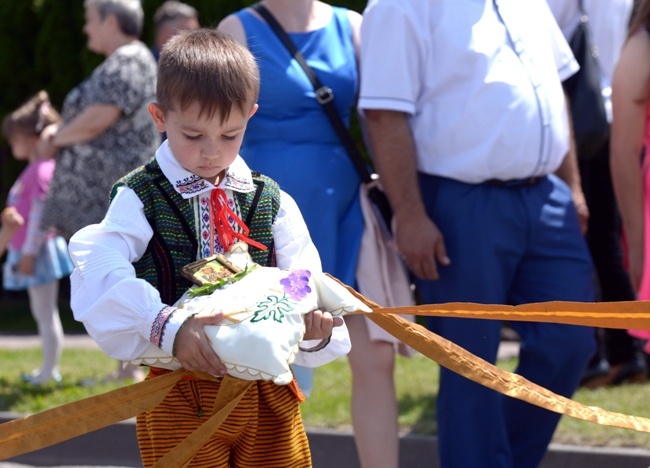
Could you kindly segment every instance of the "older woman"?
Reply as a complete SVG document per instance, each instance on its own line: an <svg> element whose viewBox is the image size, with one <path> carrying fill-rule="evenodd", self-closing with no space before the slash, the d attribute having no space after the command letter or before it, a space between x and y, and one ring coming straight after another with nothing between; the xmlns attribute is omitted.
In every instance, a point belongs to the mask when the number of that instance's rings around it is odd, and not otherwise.
<svg viewBox="0 0 650 468"><path fill-rule="evenodd" d="M44 152L59 152L56 167L45 206L42 224L44 228L53 228L66 238L87 225L100 222L107 211L111 187L120 178L153 156L160 141L160 136L148 114L147 106L155 100L156 64L150 50L138 39L142 31L143 11L139 0L84 0L85 22L83 29L88 38L87 45L90 50L107 57L89 77L67 94L62 109L63 125L47 127L42 134ZM124 368L120 365L114 377L141 380L144 374L132 366Z"/></svg>
<svg viewBox="0 0 650 468"><path fill-rule="evenodd" d="M155 100L156 63L148 47L138 40L142 29L143 11L139 0L84 0L85 22L83 29L88 38L87 46L90 50L107 57L88 78L67 94L62 109L63 125L47 128L43 136L50 150L59 150L56 167L46 205L43 223L44 227L52 227L67 237L87 225L101 221L108 207L109 193L115 181L154 155L160 138L147 111L148 104Z"/></svg>

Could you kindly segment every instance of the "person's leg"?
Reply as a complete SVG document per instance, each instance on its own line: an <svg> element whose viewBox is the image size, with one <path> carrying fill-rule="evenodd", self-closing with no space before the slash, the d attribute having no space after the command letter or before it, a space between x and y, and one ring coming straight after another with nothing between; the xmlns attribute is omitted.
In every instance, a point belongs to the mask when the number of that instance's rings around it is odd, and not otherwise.
<svg viewBox="0 0 650 468"><path fill-rule="evenodd" d="M415 280L423 303L437 303L463 301L492 304L504 304L516 271L516 267L525 248L527 236L525 213L512 189L481 185L469 185L429 176L421 176L420 181L428 212L443 234L451 264L440 268L440 279L436 281ZM444 467L511 467L511 456L503 413L502 400L499 394L441 367L437 411L440 465ZM501 322L488 320L428 318L426 322L430 329L489 362L495 363L500 339Z"/></svg>
<svg viewBox="0 0 650 468"><path fill-rule="evenodd" d="M353 345L348 355L352 373L352 396L351 409L355 440L361 466L369 468L398 468L399 457L398 412L394 381L395 346L390 342L370 340L365 318L359 315L346 316L346 322Z"/></svg>
<svg viewBox="0 0 650 468"><path fill-rule="evenodd" d="M63 336L63 330L59 314L57 301L58 297L59 282L57 280L45 284L28 288L28 293L32 314L36 322L39 334L42 341L42 351L43 359L41 368L37 375L33 376L36 383L45 383L51 379L60 380L59 365L62 350Z"/></svg>
<svg viewBox="0 0 650 468"><path fill-rule="evenodd" d="M315 372L315 369L294 364L291 364L290 367L298 384L303 394L306 398L310 398L313 388Z"/></svg>
<svg viewBox="0 0 650 468"><path fill-rule="evenodd" d="M117 368L116 372L108 377L120 380L131 380L135 383L143 381L145 377L144 371L143 371L141 366L137 366L129 362L117 361Z"/></svg>
<svg viewBox="0 0 650 468"><path fill-rule="evenodd" d="M524 199L527 207L530 229L527 252L519 266L509 301L514 304L560 300L589 302L594 300L593 277L593 267L586 243L580 232L576 214L568 187L556 177L550 177L536 186L525 189ZM520 336L522 341L517 372L527 379L561 395L570 397L576 388L587 364L595 349L593 328L553 324L513 322L513 326ZM538 466L544 455L560 416L557 414L511 398L505 398L504 405L513 457L513 466L519 467Z"/></svg>
<svg viewBox="0 0 650 468"><path fill-rule="evenodd" d="M298 400L293 392L286 386L277 385L269 381L257 381L251 388L226 421L241 422L232 426L239 431L231 444L232 451L229 466L241 468L256 468L260 467L277 468L300 468L312 466L309 443L303 424ZM225 423L215 434L235 434ZM213 466L207 463L195 465L198 466Z"/></svg>
<svg viewBox="0 0 650 468"><path fill-rule="evenodd" d="M219 389L219 384L207 381L181 379L169 392L158 406L138 415L136 427L139 449L144 467L151 467L184 440L191 435L212 416L214 402ZM241 433L248 422L247 405L256 405L256 399L250 396L250 389L240 403L208 442L196 453L189 466L196 467L205 467L226 468L231 466L230 462L231 452L230 446Z"/></svg>
<svg viewBox="0 0 650 468"><path fill-rule="evenodd" d="M581 181L590 214L588 231L586 236L590 252L596 269L600 292L599 301L632 301L637 298L624 265L620 217L614 194L609 161L609 145L605 146L599 156L589 161L580 162ZM623 330L607 329L599 329L597 335L598 350L590 362L581 384L589 388L595 388L603 385L616 384L626 381L644 381L647 377L647 370L639 342Z"/></svg>

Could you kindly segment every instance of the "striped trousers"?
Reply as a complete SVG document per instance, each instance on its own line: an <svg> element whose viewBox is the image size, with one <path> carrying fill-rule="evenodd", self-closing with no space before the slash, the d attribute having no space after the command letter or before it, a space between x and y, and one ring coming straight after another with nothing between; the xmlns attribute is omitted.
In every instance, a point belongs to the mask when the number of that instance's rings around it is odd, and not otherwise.
<svg viewBox="0 0 650 468"><path fill-rule="evenodd" d="M189 466L205 468L228 467L302 468L311 467L311 455L301 416L298 398L289 386L280 386L268 381L256 381L244 395L239 403L215 433L193 458ZM150 467L205 422L212 415L214 402L221 382L193 379L182 379L155 409L140 414L137 418L137 436L144 467Z"/></svg>

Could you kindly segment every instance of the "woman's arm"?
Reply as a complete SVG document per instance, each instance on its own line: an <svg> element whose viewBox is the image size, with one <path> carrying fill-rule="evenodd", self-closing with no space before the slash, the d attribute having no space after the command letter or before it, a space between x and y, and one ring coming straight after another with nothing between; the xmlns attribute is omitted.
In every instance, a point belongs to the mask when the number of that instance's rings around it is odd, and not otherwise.
<svg viewBox="0 0 650 468"><path fill-rule="evenodd" d="M358 63L360 55L361 39L361 31L362 15L357 12L352 10L348 10L348 17L350 24L352 32L352 40L354 45L357 61Z"/></svg>
<svg viewBox="0 0 650 468"><path fill-rule="evenodd" d="M645 30L640 30L628 40L623 50L614 74L612 99L613 115L610 156L612 177L616 199L621 213L627 242L630 266L630 275L636 289L640 285L644 259L644 208L643 175L640 159L646 128L648 101L650 97L650 38Z"/></svg>
<svg viewBox="0 0 650 468"><path fill-rule="evenodd" d="M94 104L87 107L69 122L59 127L51 139L54 146L59 147L72 145L78 143L89 141L99 136L115 124L122 112L121 108L112 104Z"/></svg>

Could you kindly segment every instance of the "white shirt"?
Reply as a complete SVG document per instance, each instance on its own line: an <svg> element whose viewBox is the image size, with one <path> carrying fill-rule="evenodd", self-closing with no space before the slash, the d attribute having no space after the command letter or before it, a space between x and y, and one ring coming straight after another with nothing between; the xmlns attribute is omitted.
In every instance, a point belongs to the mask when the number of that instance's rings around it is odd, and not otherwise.
<svg viewBox="0 0 650 468"><path fill-rule="evenodd" d="M601 87L610 123L612 118L611 105L611 86L614 70L627 36L628 25L634 4L633 0L583 0L583 6L589 18L588 23L591 36L598 51L598 61L601 79ZM567 41L571 39L580 21L579 0L547 0L549 6Z"/></svg>
<svg viewBox="0 0 650 468"><path fill-rule="evenodd" d="M477 184L489 179L509 180L549 174L557 169L568 151L569 133L566 109L561 81L574 74L578 66L544 0L498 0L499 12L492 0L371 0L366 8L362 25L360 108L393 110L407 113L416 148L418 171Z"/></svg>
<svg viewBox="0 0 650 468"><path fill-rule="evenodd" d="M76 319L83 322L89 334L106 354L121 361L138 358L150 343L154 325L170 307L161 301L159 292L147 281L137 278L132 263L141 259L154 233L144 214L144 207L134 190L120 186L102 223L88 226L77 232L70 240L69 249L75 268L71 276L71 306ZM278 268L286 269L302 268L315 272L322 271L320 258L295 201L282 191L280 207L272 228ZM196 209L196 198L214 189L212 184L191 174L179 165L164 141L155 155L164 174L180 194ZM324 349L314 352L298 352L295 364L312 367L327 363L349 352L350 344L347 328L343 325L334 329L330 343ZM229 200L233 200L233 191L245 191L254 189L250 170L241 157L237 157L219 186L226 191ZM167 320L159 347L171 356L175 337L182 324L192 311L173 310ZM321 340L304 341L301 346L306 349L316 346Z"/></svg>

